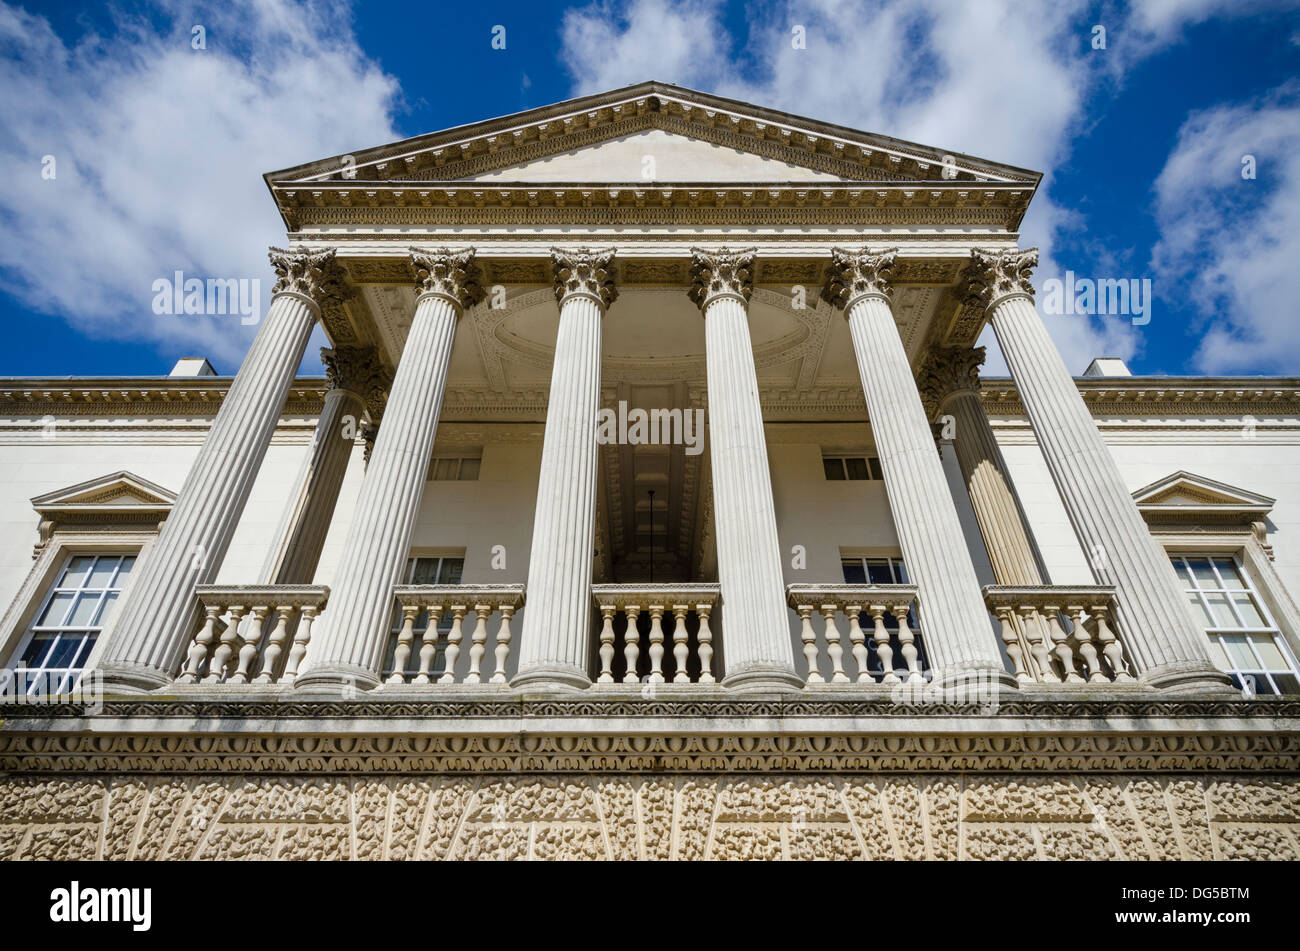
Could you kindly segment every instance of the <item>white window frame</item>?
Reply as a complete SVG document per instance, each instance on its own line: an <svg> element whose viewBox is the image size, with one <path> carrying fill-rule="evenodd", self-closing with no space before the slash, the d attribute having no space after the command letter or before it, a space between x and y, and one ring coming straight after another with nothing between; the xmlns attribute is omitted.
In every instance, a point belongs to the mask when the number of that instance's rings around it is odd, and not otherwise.
<svg viewBox="0 0 1300 951"><path fill-rule="evenodd" d="M1207 639L1217 640L1219 649L1230 665L1228 671L1239 679L1247 674L1257 680L1262 676L1268 681L1272 694L1283 695L1272 675L1285 672L1300 679L1300 665L1285 633L1275 617L1263 590L1253 577L1245 557L1237 551L1180 549L1167 552L1170 560L1182 560L1187 571L1187 577L1178 576L1180 587L1186 595L1195 594L1207 615L1213 620L1215 613L1206 598L1206 594L1227 594L1226 603L1231 614L1239 623L1242 619L1231 593L1247 593L1266 623L1264 627L1241 625L1230 627L1212 624L1204 629ZM1238 668L1224 640L1225 636L1237 634L1270 636L1284 660L1290 667L1289 671L1276 670L1265 664L1254 646L1252 637L1246 637L1245 643L1258 665L1252 669ZM1220 588L1202 588L1187 559L1203 560L1208 563ZM1220 572L1215 560L1231 560L1243 581L1244 588L1228 587ZM1188 587L1188 577L1193 586Z"/></svg>
<svg viewBox="0 0 1300 951"><path fill-rule="evenodd" d="M481 473L482 459L482 453L462 452L454 453L435 454L431 457L426 482L436 481L441 482L478 481ZM435 474L439 464L452 461L456 461L456 478L437 478ZM477 467L469 478L464 475L466 462L473 462Z"/></svg>
<svg viewBox="0 0 1300 951"><path fill-rule="evenodd" d="M823 471L823 480L828 482L835 481L884 482L884 476L878 456L872 452L862 451L822 451ZM863 459L867 474L866 479L854 479L849 476L847 462L851 459ZM825 466L828 461L840 461L844 479L832 479L825 474ZM873 463L875 468L880 472L873 471Z"/></svg>

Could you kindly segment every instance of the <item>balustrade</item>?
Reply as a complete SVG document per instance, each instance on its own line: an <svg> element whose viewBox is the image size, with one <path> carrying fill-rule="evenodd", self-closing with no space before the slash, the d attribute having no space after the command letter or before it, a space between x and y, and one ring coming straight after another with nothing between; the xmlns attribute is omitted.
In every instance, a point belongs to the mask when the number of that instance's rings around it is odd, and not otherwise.
<svg viewBox="0 0 1300 951"><path fill-rule="evenodd" d="M720 678L714 668L716 648L710 621L720 596L719 585L672 585L607 584L592 586L592 597L602 619L599 635L599 672L595 679L596 684L637 683L643 679L650 683L714 683ZM616 631L615 619L623 614L627 623ZM665 631L665 623L671 623L671 631Z"/></svg>
<svg viewBox="0 0 1300 951"><path fill-rule="evenodd" d="M1001 635L1016 676L1021 683L1066 684L1131 682L1135 679L1128 670L1123 645L1110 623L1115 599L1115 588L1111 586L1012 586L990 585L983 589L986 604L1001 623Z"/></svg>
<svg viewBox="0 0 1300 951"><path fill-rule="evenodd" d="M312 625L327 602L330 588L322 586L286 585L242 586L198 585L195 589L205 615L188 649L182 673L176 681L181 684L288 684L295 679L310 644Z"/></svg>
<svg viewBox="0 0 1300 951"><path fill-rule="evenodd" d="M920 683L925 681L924 653L912 610L918 590L915 585L798 584L786 587L787 603L799 615L807 684L838 683ZM822 619L822 629L819 634L813 620L814 614ZM837 616L844 615L847 621L847 636Z"/></svg>
<svg viewBox="0 0 1300 951"><path fill-rule="evenodd" d="M383 676L387 684L505 684L512 639L511 620L525 602L523 585L490 584L486 585L400 585L393 590L400 614L400 623ZM493 636L489 626L493 614L500 616Z"/></svg>

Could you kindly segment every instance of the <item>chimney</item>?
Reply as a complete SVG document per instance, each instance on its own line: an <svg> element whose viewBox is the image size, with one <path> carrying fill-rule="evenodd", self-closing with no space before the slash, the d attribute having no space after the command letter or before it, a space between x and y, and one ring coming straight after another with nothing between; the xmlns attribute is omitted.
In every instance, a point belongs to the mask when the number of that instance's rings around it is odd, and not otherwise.
<svg viewBox="0 0 1300 951"><path fill-rule="evenodd" d="M191 357L178 360L170 372L169 377L190 377L217 376L216 371L206 358L198 357Z"/></svg>
<svg viewBox="0 0 1300 951"><path fill-rule="evenodd" d="M1094 359L1083 373L1083 377L1124 377L1133 375L1122 358L1112 357L1100 357Z"/></svg>

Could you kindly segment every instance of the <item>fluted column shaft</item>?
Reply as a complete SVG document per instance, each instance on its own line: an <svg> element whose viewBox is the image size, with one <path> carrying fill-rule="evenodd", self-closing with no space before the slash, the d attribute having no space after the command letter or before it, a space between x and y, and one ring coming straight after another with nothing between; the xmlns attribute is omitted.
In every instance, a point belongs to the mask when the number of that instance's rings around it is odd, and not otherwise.
<svg viewBox="0 0 1300 951"><path fill-rule="evenodd" d="M695 251L693 299L701 308L705 325L710 458L713 486L719 580L725 612L724 629L727 686L760 689L803 686L796 672L784 597L783 576L768 457L746 304L752 288L753 251L733 253L724 249L714 253Z"/></svg>
<svg viewBox="0 0 1300 951"><path fill-rule="evenodd" d="M392 590L405 566L432 451L459 314L457 304L443 295L427 294L419 299L368 467L332 587L330 603L313 642L307 668L294 682L299 688L325 683L353 683L363 688L376 686L392 608Z"/></svg>
<svg viewBox="0 0 1300 951"><path fill-rule="evenodd" d="M413 254L413 263L422 277L413 320L401 356L332 587L331 598L308 653L304 671L293 681L296 690L345 685L366 688L377 686L393 608L393 590L406 563L433 448L456 330L463 308L479 296L470 252Z"/></svg>
<svg viewBox="0 0 1300 951"><path fill-rule="evenodd" d="M591 584L595 523L598 453L596 423L599 410L603 315L614 298L612 251L595 253L582 249L554 252L560 314L536 502L527 587L529 600L525 625L521 638L518 671L511 684L524 687L585 687L591 684L586 668L587 646L591 628Z"/></svg>
<svg viewBox="0 0 1300 951"><path fill-rule="evenodd" d="M310 333L321 311L312 293L324 285L323 272L333 264L333 251L272 257L282 275L264 320L217 414L171 512L151 550L142 561L131 592L114 627L101 667L109 689L154 689L171 682L174 667L194 631L198 608L194 586L214 580L270 443Z"/></svg>
<svg viewBox="0 0 1300 951"><path fill-rule="evenodd" d="M297 475L281 522L261 576L267 584L309 584L313 581L325 539L330 529L339 494L353 449L365 406L362 396L348 389L333 387L327 391L310 450Z"/></svg>
<svg viewBox="0 0 1300 951"><path fill-rule="evenodd" d="M994 301L990 311L992 324L1041 448L1071 522L1090 560L1098 582L1117 586L1115 619L1125 639L1125 647L1145 681L1158 686L1221 686L1228 680L1209 663L1204 633L1193 620L1166 554L1151 536L1117 466L1075 384L1027 293L1012 293Z"/></svg>
<svg viewBox="0 0 1300 951"><path fill-rule="evenodd" d="M970 556L964 543L960 523L888 299L880 294L858 296L848 306L848 321L867 404L868 413L903 558L911 581L917 585L921 629L936 682L952 682L974 674L992 676L1005 683L1012 682L1004 669Z"/></svg>
<svg viewBox="0 0 1300 951"><path fill-rule="evenodd" d="M1008 476L1006 464L977 391L966 389L950 394L941 404L942 412L952 414L954 421L954 449L997 583L1004 585L1040 585L1048 583L1048 575L1033 544L1022 508Z"/></svg>

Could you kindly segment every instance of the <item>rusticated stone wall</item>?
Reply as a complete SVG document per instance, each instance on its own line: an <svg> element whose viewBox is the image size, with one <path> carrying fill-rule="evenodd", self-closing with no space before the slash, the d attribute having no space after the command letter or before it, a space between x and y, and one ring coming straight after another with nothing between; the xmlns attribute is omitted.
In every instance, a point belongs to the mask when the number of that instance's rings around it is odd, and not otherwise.
<svg viewBox="0 0 1300 951"><path fill-rule="evenodd" d="M612 775L565 777L181 777L9 776L0 778L0 859L518 859L1067 859L1295 859L1300 857L1300 777L1054 775L1050 776L823 776L633 777Z"/></svg>

